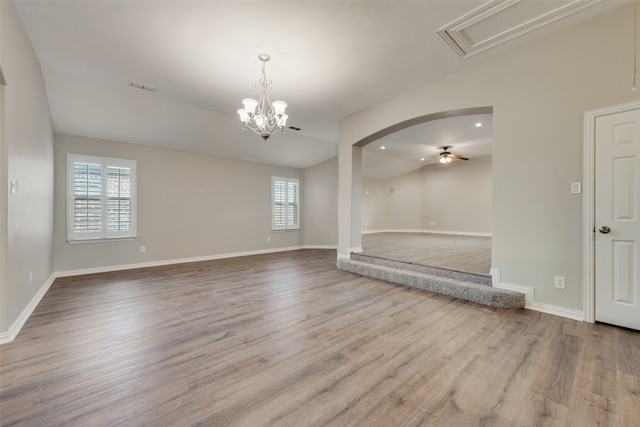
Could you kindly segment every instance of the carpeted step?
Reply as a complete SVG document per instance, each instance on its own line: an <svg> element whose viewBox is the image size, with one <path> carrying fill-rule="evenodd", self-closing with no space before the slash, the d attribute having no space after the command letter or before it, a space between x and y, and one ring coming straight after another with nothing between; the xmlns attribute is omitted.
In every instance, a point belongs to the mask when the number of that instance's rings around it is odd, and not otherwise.
<svg viewBox="0 0 640 427"><path fill-rule="evenodd" d="M519 292L495 288L491 286L439 276L422 272L348 259L338 259L337 266L340 269L365 276L420 289L453 297L497 308L525 308L525 295Z"/></svg>
<svg viewBox="0 0 640 427"><path fill-rule="evenodd" d="M437 276L450 278L456 280L475 283L490 286L492 285L492 279L490 275L483 275L446 269L392 260L356 253L351 253L351 260L401 269Z"/></svg>

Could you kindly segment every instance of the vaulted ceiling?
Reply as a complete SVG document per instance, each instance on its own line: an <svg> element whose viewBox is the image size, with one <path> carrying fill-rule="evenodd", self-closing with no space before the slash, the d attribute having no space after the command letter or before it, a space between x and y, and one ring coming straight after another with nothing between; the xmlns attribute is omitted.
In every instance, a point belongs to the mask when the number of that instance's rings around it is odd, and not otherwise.
<svg viewBox="0 0 640 427"><path fill-rule="evenodd" d="M622 2L578 1L279 1L19 1L13 2L42 67L54 127L57 132L300 168L317 164L336 155L340 119L541 36L615 7ZM263 140L251 132L243 133L236 112L243 97L259 97L255 85L261 72L258 54L264 52L272 55L265 72L273 82L272 98L288 102L289 125L302 129ZM445 144L433 136L442 130L421 127L427 138L418 138L421 144L428 140L432 149ZM150 92L130 87L129 82L152 86L158 90ZM467 138L461 147L474 154L472 138Z"/></svg>

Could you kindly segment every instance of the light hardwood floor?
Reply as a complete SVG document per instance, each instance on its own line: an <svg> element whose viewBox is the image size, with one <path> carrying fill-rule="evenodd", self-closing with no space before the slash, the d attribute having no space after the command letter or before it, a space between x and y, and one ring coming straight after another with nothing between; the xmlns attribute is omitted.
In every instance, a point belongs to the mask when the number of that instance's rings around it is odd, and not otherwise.
<svg viewBox="0 0 640 427"><path fill-rule="evenodd" d="M60 279L55 282L15 341L0 347L0 414L3 426L450 426L638 426L640 415L640 333L601 324L588 324L527 310L495 309L378 281L335 269L336 251L304 250L298 251Z"/></svg>
<svg viewBox="0 0 640 427"><path fill-rule="evenodd" d="M386 259L483 275L489 275L491 266L491 237L441 234L429 233L407 233L388 232L384 233L370 233L362 235L363 254Z"/></svg>

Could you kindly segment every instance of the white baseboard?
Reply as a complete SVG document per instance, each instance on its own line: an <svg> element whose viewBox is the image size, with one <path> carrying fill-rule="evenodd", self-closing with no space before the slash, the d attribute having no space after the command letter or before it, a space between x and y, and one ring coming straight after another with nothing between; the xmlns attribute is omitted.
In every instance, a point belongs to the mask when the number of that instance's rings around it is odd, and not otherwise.
<svg viewBox="0 0 640 427"><path fill-rule="evenodd" d="M337 245L304 245L304 249L322 249L333 250L337 250Z"/></svg>
<svg viewBox="0 0 640 427"><path fill-rule="evenodd" d="M238 257L280 252L304 249L321 249L336 250L338 245L305 245L303 246L295 246L270 249L221 254L198 257L183 258L149 262L118 265L72 270L55 272L55 277L67 277L81 275L116 271L176 264Z"/></svg>
<svg viewBox="0 0 640 427"><path fill-rule="evenodd" d="M390 232L399 233L420 233L424 231L420 229L377 229L375 230L362 230L361 233L362 234L387 233L392 233Z"/></svg>
<svg viewBox="0 0 640 427"><path fill-rule="evenodd" d="M380 229L378 230L364 230L360 233L364 234L385 233L419 233L438 234L457 235L468 236L491 237L493 233L479 232L450 231L442 230L416 229Z"/></svg>
<svg viewBox="0 0 640 427"><path fill-rule="evenodd" d="M66 277L89 274L126 270L175 264L213 260L263 254L304 249L304 245L288 247L241 252L221 254L197 257L184 258L128 264L107 266L82 269L55 272L55 277Z"/></svg>
<svg viewBox="0 0 640 427"><path fill-rule="evenodd" d="M466 236L488 237L492 237L492 233L482 232L475 232L455 231L451 231L431 230L423 230L422 233L441 234L457 235Z"/></svg>
<svg viewBox="0 0 640 427"><path fill-rule="evenodd" d="M43 285L6 332L0 332L0 345L13 341L57 277L63 277L131 269L211 260L280 252L303 249L327 249L334 250L338 247L331 245L306 245L281 248L252 251L222 254L200 257L184 258L150 262L110 266L57 272L53 273ZM525 308L584 322L585 318L584 311L576 310L535 301L535 290L531 287L506 283L501 281L499 268L491 268L493 287L521 292L525 294ZM362 252L362 247L357 248L351 248L350 252ZM349 258L349 256L337 253L338 258Z"/></svg>
<svg viewBox="0 0 640 427"><path fill-rule="evenodd" d="M529 307L525 307L532 310L567 318L579 321L585 321L584 311L571 309L567 308L544 303L534 301Z"/></svg>
<svg viewBox="0 0 640 427"><path fill-rule="evenodd" d="M125 270L140 268L184 263L237 257L262 254L304 249L323 249L336 250L338 245L306 245L289 247L232 253L221 254L208 256L174 259L141 263L125 264L73 270L54 272L31 300L11 326L8 331L0 332L0 344L7 343L13 341L46 293L54 282L56 278Z"/></svg>
<svg viewBox="0 0 640 427"><path fill-rule="evenodd" d="M55 280L56 276L53 273L42 286L16 319L7 331L0 333L0 344L4 344L13 341L16 337L33 312Z"/></svg>
<svg viewBox="0 0 640 427"><path fill-rule="evenodd" d="M506 283L501 281L499 268L490 268L493 286L497 288L517 291L525 294L525 308L532 310L567 318L580 321L585 321L585 315L584 311L577 310L535 301L535 289L531 287L520 285Z"/></svg>

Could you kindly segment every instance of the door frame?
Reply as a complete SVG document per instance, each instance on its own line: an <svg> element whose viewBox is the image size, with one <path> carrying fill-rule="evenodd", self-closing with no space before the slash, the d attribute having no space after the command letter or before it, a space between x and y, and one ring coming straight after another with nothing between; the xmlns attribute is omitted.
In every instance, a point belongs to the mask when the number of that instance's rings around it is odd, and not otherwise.
<svg viewBox="0 0 640 427"><path fill-rule="evenodd" d="M640 109L640 101L633 102L606 107L584 112L583 157L583 241L584 309L584 320L591 323L595 323L595 230L595 132L596 121L598 117Z"/></svg>

